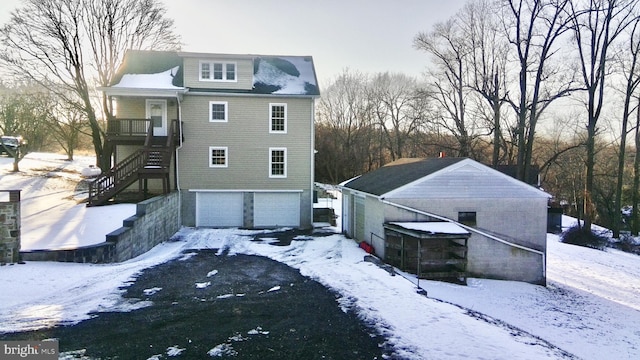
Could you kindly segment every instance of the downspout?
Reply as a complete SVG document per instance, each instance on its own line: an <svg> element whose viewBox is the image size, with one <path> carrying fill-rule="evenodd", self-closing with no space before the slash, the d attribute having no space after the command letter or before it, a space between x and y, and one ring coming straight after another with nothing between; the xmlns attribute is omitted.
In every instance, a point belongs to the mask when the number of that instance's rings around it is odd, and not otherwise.
<svg viewBox="0 0 640 360"><path fill-rule="evenodd" d="M180 181L179 160L179 151L183 145L182 115L180 98L180 94L176 91L176 96L178 108L178 118L179 140L179 146L175 150L175 160L176 182L176 187L178 194L178 200L179 204L178 209L178 219L180 219L181 226L183 224L181 211L182 207L182 197Z"/></svg>
<svg viewBox="0 0 640 360"><path fill-rule="evenodd" d="M314 219L313 215L313 204L315 184L315 137L315 98L311 98L311 106L311 136L310 143L311 141L310 158L310 166L311 182L310 186L311 194L311 207L310 212L311 228L313 228Z"/></svg>

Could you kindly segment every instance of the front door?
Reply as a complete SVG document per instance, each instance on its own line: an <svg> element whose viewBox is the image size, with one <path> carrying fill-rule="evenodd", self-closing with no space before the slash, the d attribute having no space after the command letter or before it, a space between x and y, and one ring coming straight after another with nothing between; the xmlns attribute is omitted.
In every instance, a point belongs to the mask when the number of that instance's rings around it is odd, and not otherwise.
<svg viewBox="0 0 640 360"><path fill-rule="evenodd" d="M167 100L151 99L146 99L146 118L150 119L153 125L153 136L167 136Z"/></svg>

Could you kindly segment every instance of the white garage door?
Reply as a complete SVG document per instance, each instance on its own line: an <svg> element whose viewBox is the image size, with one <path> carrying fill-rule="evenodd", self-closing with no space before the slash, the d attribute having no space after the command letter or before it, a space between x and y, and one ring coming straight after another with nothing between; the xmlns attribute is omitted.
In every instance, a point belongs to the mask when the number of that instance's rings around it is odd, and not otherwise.
<svg viewBox="0 0 640 360"><path fill-rule="evenodd" d="M300 193L254 193L254 226L259 227L266 227L285 226L298 227L300 223Z"/></svg>
<svg viewBox="0 0 640 360"><path fill-rule="evenodd" d="M226 193L204 192L198 192L196 195L196 226L211 227L238 227L243 226L243 193Z"/></svg>

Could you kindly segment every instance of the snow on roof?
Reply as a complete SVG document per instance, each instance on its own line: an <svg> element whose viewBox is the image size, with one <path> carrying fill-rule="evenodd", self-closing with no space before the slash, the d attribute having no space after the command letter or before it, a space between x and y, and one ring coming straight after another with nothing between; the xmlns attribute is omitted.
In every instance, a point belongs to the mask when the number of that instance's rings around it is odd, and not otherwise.
<svg viewBox="0 0 640 360"><path fill-rule="evenodd" d="M173 85L173 80L179 69L179 65L167 70L159 73L145 74L124 74L119 82L111 87L120 88L130 88L153 89L166 89L170 90L185 89Z"/></svg>
<svg viewBox="0 0 640 360"><path fill-rule="evenodd" d="M282 95L319 95L313 62L311 57L292 56L274 57L268 57L256 57L254 60L254 76L253 81L254 89L263 94L263 92Z"/></svg>
<svg viewBox="0 0 640 360"><path fill-rule="evenodd" d="M470 233L458 225L448 222L390 222L390 224L394 225L410 230L419 231L427 233L436 234L448 234L463 235Z"/></svg>

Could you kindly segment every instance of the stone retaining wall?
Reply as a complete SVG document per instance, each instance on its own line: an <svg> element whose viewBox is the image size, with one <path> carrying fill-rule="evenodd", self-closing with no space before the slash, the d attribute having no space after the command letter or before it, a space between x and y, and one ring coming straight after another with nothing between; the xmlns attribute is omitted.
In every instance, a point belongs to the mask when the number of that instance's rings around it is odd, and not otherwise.
<svg viewBox="0 0 640 360"><path fill-rule="evenodd" d="M21 256L23 261L50 261L92 263L106 263L121 262L145 253L156 245L167 240L178 231L181 225L179 217L179 193L175 192L166 195L159 196L144 201L137 204L136 214L124 220L122 227L106 235L106 242L94 245L65 250L42 250L22 252Z"/></svg>
<svg viewBox="0 0 640 360"><path fill-rule="evenodd" d="M166 195L158 196L144 201L137 204L137 208L136 215L128 218L123 221L123 227L112 232L106 235L106 243L115 243L115 255L114 262L121 262L138 256L148 251L158 244L169 239L174 234L179 230L181 223L179 215L180 201L180 195L177 191Z"/></svg>
<svg viewBox="0 0 640 360"><path fill-rule="evenodd" d="M20 214L20 190L0 190L0 264L15 263L20 262L20 229L21 225Z"/></svg>

